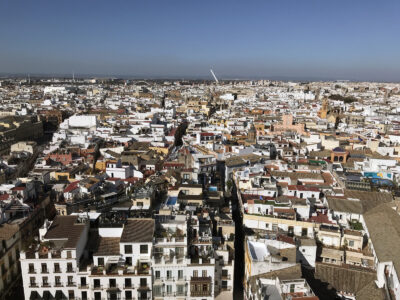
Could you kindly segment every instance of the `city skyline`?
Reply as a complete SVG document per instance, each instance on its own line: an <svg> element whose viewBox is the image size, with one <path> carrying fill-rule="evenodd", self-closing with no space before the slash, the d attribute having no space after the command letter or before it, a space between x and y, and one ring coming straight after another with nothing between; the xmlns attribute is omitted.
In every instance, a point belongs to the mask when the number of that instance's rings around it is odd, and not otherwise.
<svg viewBox="0 0 400 300"><path fill-rule="evenodd" d="M209 69L213 67L218 77L229 79L258 79L317 80L386 81L396 82L400 80L400 61L398 57L400 43L394 38L400 22L396 16L399 6L399 2L354 1L350 3L339 1L332 3L314 1L274 3L255 1L251 3L221 1L217 3L207 2L196 3L192 2L112 3L99 1L95 4L73 2L63 3L18 1L0 4L1 32L4 44L0 49L0 74L76 74L152 78L210 78Z"/></svg>

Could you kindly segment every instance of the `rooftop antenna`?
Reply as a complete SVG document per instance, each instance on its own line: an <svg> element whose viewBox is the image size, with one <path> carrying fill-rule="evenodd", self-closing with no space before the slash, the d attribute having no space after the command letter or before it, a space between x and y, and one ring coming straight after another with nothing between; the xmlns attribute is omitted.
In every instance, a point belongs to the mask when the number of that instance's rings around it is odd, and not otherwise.
<svg viewBox="0 0 400 300"><path fill-rule="evenodd" d="M217 78L212 69L210 69L210 71L217 85L219 82Z"/></svg>

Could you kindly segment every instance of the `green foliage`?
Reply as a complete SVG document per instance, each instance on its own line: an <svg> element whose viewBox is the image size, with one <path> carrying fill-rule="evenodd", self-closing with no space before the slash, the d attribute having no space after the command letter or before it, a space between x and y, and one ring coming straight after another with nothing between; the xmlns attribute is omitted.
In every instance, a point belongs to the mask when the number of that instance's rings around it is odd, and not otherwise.
<svg viewBox="0 0 400 300"><path fill-rule="evenodd" d="M350 223L350 225L353 230L357 230L359 231L363 230L363 227L361 223L355 220L352 220Z"/></svg>
<svg viewBox="0 0 400 300"><path fill-rule="evenodd" d="M232 180L228 180L226 184L228 190L230 191L233 187L233 181Z"/></svg>

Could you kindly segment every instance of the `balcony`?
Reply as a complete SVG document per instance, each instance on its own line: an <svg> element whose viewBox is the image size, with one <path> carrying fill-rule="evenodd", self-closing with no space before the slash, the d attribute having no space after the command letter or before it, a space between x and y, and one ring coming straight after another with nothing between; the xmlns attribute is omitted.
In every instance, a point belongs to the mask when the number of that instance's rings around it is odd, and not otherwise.
<svg viewBox="0 0 400 300"><path fill-rule="evenodd" d="M37 283L33 283L31 282L29 286L31 288L35 288L39 287Z"/></svg>
<svg viewBox="0 0 400 300"><path fill-rule="evenodd" d="M193 277L193 275L190 279L191 281L201 283L210 282L212 281L212 277L211 276L205 277Z"/></svg>
<svg viewBox="0 0 400 300"><path fill-rule="evenodd" d="M137 270L139 275L146 275L150 274L150 270L149 263L139 263Z"/></svg>
<svg viewBox="0 0 400 300"><path fill-rule="evenodd" d="M28 274L36 274L36 270L34 269L29 269Z"/></svg>
<svg viewBox="0 0 400 300"><path fill-rule="evenodd" d="M124 284L123 287L125 289L134 289L135 288L133 284Z"/></svg>
<svg viewBox="0 0 400 300"><path fill-rule="evenodd" d="M187 238L184 236L178 236L176 237L169 237L159 238L155 238L155 243L156 245L161 244L174 244L181 243L186 244L187 242Z"/></svg>
<svg viewBox="0 0 400 300"><path fill-rule="evenodd" d="M89 285L87 284L79 284L78 288L81 289L88 289L89 287Z"/></svg>
<svg viewBox="0 0 400 300"><path fill-rule="evenodd" d="M227 275L222 275L221 278L223 280L230 280L231 279L231 275L229 274L225 274Z"/></svg>
<svg viewBox="0 0 400 300"><path fill-rule="evenodd" d="M103 289L103 285L94 285L92 286L93 290L99 290Z"/></svg>
<svg viewBox="0 0 400 300"><path fill-rule="evenodd" d="M171 264L177 265L175 264L184 264L186 261L185 256L180 254L178 255L164 255L156 253L156 256L153 257L154 263L154 264L158 265Z"/></svg>
<svg viewBox="0 0 400 300"><path fill-rule="evenodd" d="M42 285L40 286L45 287L50 287L51 286L50 283L46 282L48 283L42 283Z"/></svg>
<svg viewBox="0 0 400 300"><path fill-rule="evenodd" d="M107 291L114 291L119 290L119 286L116 284L109 284L107 287Z"/></svg>
<svg viewBox="0 0 400 300"><path fill-rule="evenodd" d="M54 282L54 287L63 287L63 284L60 282L56 282L55 284Z"/></svg>
<svg viewBox="0 0 400 300"><path fill-rule="evenodd" d="M190 297L210 297L211 295L211 291L191 291L190 295L192 296Z"/></svg>
<svg viewBox="0 0 400 300"><path fill-rule="evenodd" d="M189 263L190 264L212 264L216 261L214 260L216 259L205 256L201 256L203 257L192 257Z"/></svg>
<svg viewBox="0 0 400 300"><path fill-rule="evenodd" d="M150 290L150 287L147 285L140 285L138 288L139 291L143 291Z"/></svg>
<svg viewBox="0 0 400 300"><path fill-rule="evenodd" d="M72 287L76 286L76 283L72 282L68 282L66 286L68 287Z"/></svg>
<svg viewBox="0 0 400 300"><path fill-rule="evenodd" d="M187 292L185 291L176 291L176 296L186 296L187 294Z"/></svg>

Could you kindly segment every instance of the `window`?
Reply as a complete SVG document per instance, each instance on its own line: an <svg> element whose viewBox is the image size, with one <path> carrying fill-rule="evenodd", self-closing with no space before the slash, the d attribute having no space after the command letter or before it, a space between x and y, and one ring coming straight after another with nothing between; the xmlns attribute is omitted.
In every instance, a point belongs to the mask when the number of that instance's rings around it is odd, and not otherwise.
<svg viewBox="0 0 400 300"><path fill-rule="evenodd" d="M158 297L161 296L161 286L153 286L153 292L154 296Z"/></svg>
<svg viewBox="0 0 400 300"><path fill-rule="evenodd" d="M172 277L172 271L171 270L167 270L166 275L167 273L167 279L171 279Z"/></svg>
<svg viewBox="0 0 400 300"><path fill-rule="evenodd" d="M41 272L44 273L48 273L47 268L47 264L46 263L42 263L41 266Z"/></svg>
<svg viewBox="0 0 400 300"><path fill-rule="evenodd" d="M156 279L160 279L160 271L155 271L155 277Z"/></svg>
<svg viewBox="0 0 400 300"><path fill-rule="evenodd" d="M95 292L94 296L95 294L95 300L101 300L101 292Z"/></svg>
<svg viewBox="0 0 400 300"><path fill-rule="evenodd" d="M72 263L67 263L67 272L73 272L73 268Z"/></svg>
<svg viewBox="0 0 400 300"><path fill-rule="evenodd" d="M203 284L202 287L202 291L204 292L208 291L208 285L207 284Z"/></svg>
<svg viewBox="0 0 400 300"><path fill-rule="evenodd" d="M68 294L69 299L75 299L74 290L70 290L69 289Z"/></svg>
<svg viewBox="0 0 400 300"><path fill-rule="evenodd" d="M265 226L268 230L269 227L269 223L266 223Z"/></svg>
<svg viewBox="0 0 400 300"><path fill-rule="evenodd" d="M302 236L307 236L307 230L308 232L307 228L302 228Z"/></svg>
<svg viewBox="0 0 400 300"><path fill-rule="evenodd" d="M203 270L202 273L202 277L207 277L207 270Z"/></svg>
<svg viewBox="0 0 400 300"><path fill-rule="evenodd" d="M182 295L184 292L184 285L177 285L176 289L177 287L177 293L178 295Z"/></svg>
<svg viewBox="0 0 400 300"><path fill-rule="evenodd" d="M148 252L148 245L140 245L140 254L147 254Z"/></svg>
<svg viewBox="0 0 400 300"><path fill-rule="evenodd" d="M61 281L60 276L55 276L55 284L56 286L60 286L61 285Z"/></svg>
<svg viewBox="0 0 400 300"><path fill-rule="evenodd" d="M125 278L125 286L126 288L130 288L132 285L131 278Z"/></svg>
<svg viewBox="0 0 400 300"><path fill-rule="evenodd" d="M178 270L178 279L183 279L183 270Z"/></svg>
<svg viewBox="0 0 400 300"><path fill-rule="evenodd" d="M48 286L48 277L46 276L47 277L42 277L42 282L43 286Z"/></svg>
<svg viewBox="0 0 400 300"><path fill-rule="evenodd" d="M36 282L35 277L30 277L30 285L31 287L35 287L36 286Z"/></svg>
<svg viewBox="0 0 400 300"><path fill-rule="evenodd" d="M29 273L35 273L34 265L35 264L31 263L29 265Z"/></svg>
<svg viewBox="0 0 400 300"><path fill-rule="evenodd" d="M71 251L67 251L67 258L72 258L72 252Z"/></svg>
<svg viewBox="0 0 400 300"><path fill-rule="evenodd" d="M68 280L67 278L68 282L68 286L70 286L74 285L73 278L73 276L68 276Z"/></svg>
<svg viewBox="0 0 400 300"><path fill-rule="evenodd" d="M101 287L100 284L100 279L94 279L93 284L95 289L96 288L100 288Z"/></svg>
<svg viewBox="0 0 400 300"><path fill-rule="evenodd" d="M55 263L54 266L54 272L56 273L60 273L61 272L59 263Z"/></svg>
<svg viewBox="0 0 400 300"><path fill-rule="evenodd" d="M125 262L127 266L132 266L132 257L126 257L126 258Z"/></svg>
<svg viewBox="0 0 400 300"><path fill-rule="evenodd" d="M354 241L353 240L349 240L349 247L354 247Z"/></svg>
<svg viewBox="0 0 400 300"><path fill-rule="evenodd" d="M193 270L193 277L198 277L198 271L197 270Z"/></svg>
<svg viewBox="0 0 400 300"><path fill-rule="evenodd" d="M86 281L86 277L80 277L80 281L81 287L86 287L87 285Z"/></svg>
<svg viewBox="0 0 400 300"><path fill-rule="evenodd" d="M104 264L104 258L100 258L99 256L98 260L98 264L99 266L103 266Z"/></svg>
<svg viewBox="0 0 400 300"><path fill-rule="evenodd" d="M167 284L166 289L168 295L172 294L172 285L168 285Z"/></svg>
<svg viewBox="0 0 400 300"><path fill-rule="evenodd" d="M116 286L116 279L109 279L109 287L111 288L115 288Z"/></svg>
<svg viewBox="0 0 400 300"><path fill-rule="evenodd" d="M128 300L132 299L132 291L125 291L125 299Z"/></svg>
<svg viewBox="0 0 400 300"><path fill-rule="evenodd" d="M140 286L143 287L147 286L147 279L145 278L140 278Z"/></svg>
<svg viewBox="0 0 400 300"><path fill-rule="evenodd" d="M124 248L125 254L132 254L132 245L125 245Z"/></svg>
<svg viewBox="0 0 400 300"><path fill-rule="evenodd" d="M227 289L228 287L228 282L226 281L222 281L222 289Z"/></svg>
<svg viewBox="0 0 400 300"><path fill-rule="evenodd" d="M88 299L87 296L87 292L86 291L82 291L82 295L81 293L82 297L82 300L87 300Z"/></svg>

